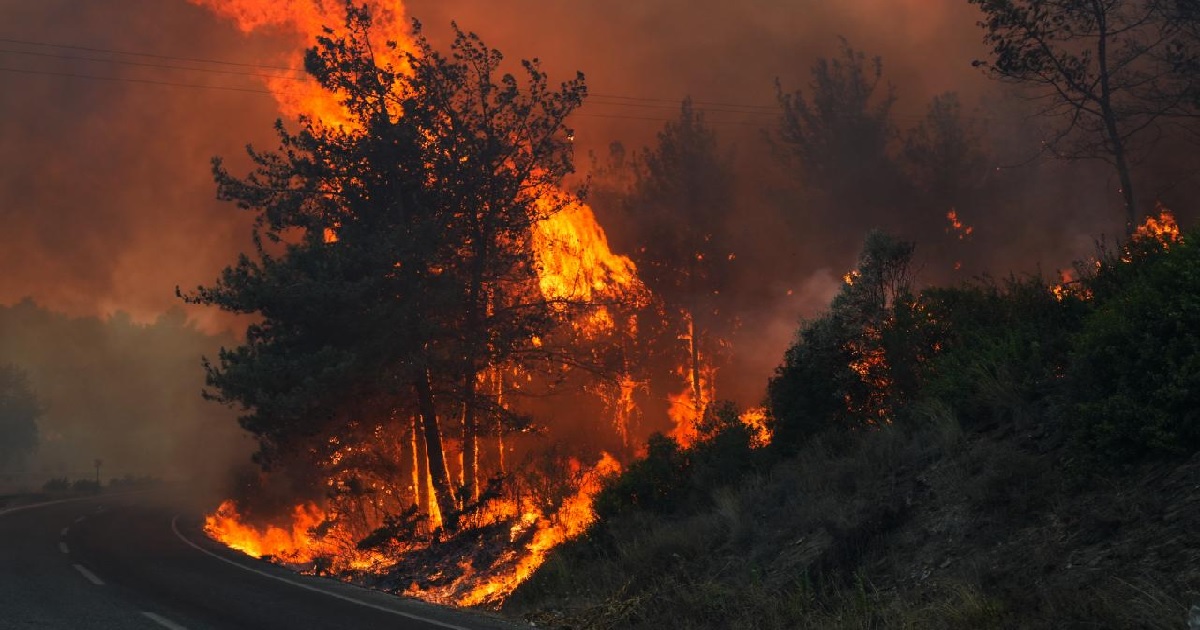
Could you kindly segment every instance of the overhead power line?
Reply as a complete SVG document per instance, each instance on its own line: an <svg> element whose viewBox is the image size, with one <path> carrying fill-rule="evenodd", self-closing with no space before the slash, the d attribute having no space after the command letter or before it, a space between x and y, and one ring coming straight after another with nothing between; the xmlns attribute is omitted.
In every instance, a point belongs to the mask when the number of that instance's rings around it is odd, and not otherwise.
<svg viewBox="0 0 1200 630"><path fill-rule="evenodd" d="M295 72L294 68L261 64L204 58L166 55L146 52L93 47L70 44L52 43L0 37L0 43L57 48L107 54L111 54L179 61L239 67L258 68Z"/></svg>
<svg viewBox="0 0 1200 630"><path fill-rule="evenodd" d="M13 55L164 70L303 82L305 74L302 70L285 66L202 57L172 55L125 49L118 49L53 42L37 41L11 37L0 37L1 44L86 53L91 55L66 54L41 50L0 49L0 55ZM587 103L594 106L629 109L630 115L584 111L574 114L579 117L664 122L676 121L678 117L649 115L653 111L678 111L685 99L626 95L606 93L589 93ZM193 83L188 82L25 68L0 67L0 72L73 78L118 83L125 83L272 95L271 91L249 87ZM736 119L704 117L706 124L760 126L780 115L779 104L735 103L717 100L690 99L703 114L725 114L758 119ZM165 63L96 56L110 55L157 60ZM894 119L923 120L923 116L892 115ZM637 115L631 111L644 111L647 115ZM181 63L200 65L177 65Z"/></svg>
<svg viewBox="0 0 1200 630"><path fill-rule="evenodd" d="M284 66L206 58L170 55L129 50L124 50L0 37L0 43L79 51L93 53L139 57L161 60L279 71L300 75L291 78L299 81L305 73L300 70ZM265 75L253 72L222 71L209 68L140 62L118 59L76 56L33 51L8 50L0 50L6 53L133 66L226 74L289 79L289 77L273 74ZM589 93L590 102L597 102L601 99L620 101L612 104L633 107L658 107L675 109L681 106L684 99L659 98L599 93ZM692 99L693 104L709 108L723 108L732 110L728 113L752 113L777 112L777 105L742 104Z"/></svg>
<svg viewBox="0 0 1200 630"><path fill-rule="evenodd" d="M269 91L265 90L232 86L192 84L177 82L124 77L102 76L40 70L34 70L0 67L0 72L4 72L31 75L39 75L76 78L91 80L132 83L176 87L230 91L272 95Z"/></svg>
<svg viewBox="0 0 1200 630"><path fill-rule="evenodd" d="M42 52L5 49L0 48L0 53L78 61L101 63L139 67L199 72L226 75L280 79L292 81L302 81L302 78L293 76L284 76L276 74L197 67L192 67L114 59L109 59L71 55L64 55Z"/></svg>

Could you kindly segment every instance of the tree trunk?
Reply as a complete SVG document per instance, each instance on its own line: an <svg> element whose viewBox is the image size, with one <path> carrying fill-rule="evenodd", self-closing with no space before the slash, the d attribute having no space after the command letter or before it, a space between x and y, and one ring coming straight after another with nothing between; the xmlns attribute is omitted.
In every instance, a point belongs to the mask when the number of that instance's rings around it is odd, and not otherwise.
<svg viewBox="0 0 1200 630"><path fill-rule="evenodd" d="M425 448L428 461L430 478L434 489L434 499L441 514L444 528L453 531L456 527L454 516L456 509L456 502L448 471L433 397L428 374L416 380L415 387L424 430Z"/></svg>
<svg viewBox="0 0 1200 630"><path fill-rule="evenodd" d="M475 251L472 263L466 315L467 325L466 335L467 341L466 363L463 378L464 407L463 412L463 470L464 502L478 500L478 430L476 412L477 377L483 371L480 366L482 351L486 343L485 319L488 305L484 284L484 271L489 261L489 239L491 235L484 223L475 227Z"/></svg>
<svg viewBox="0 0 1200 630"><path fill-rule="evenodd" d="M504 408L503 398L504 394L503 385L503 375L498 369L494 369L498 412L496 415L496 432L497 440L498 468L501 475L506 474L504 450L504 435L503 414Z"/></svg>
<svg viewBox="0 0 1200 630"><path fill-rule="evenodd" d="M703 404L703 395L701 379L700 356L699 346L697 338L697 330L693 313L688 313L688 318L691 370L691 383L693 398L693 404L697 421L703 418L704 411Z"/></svg>
<svg viewBox="0 0 1200 630"><path fill-rule="evenodd" d="M1112 152L1121 187L1125 211L1126 235L1131 236L1134 232L1138 219L1132 182L1123 140L1120 133L1116 115L1113 105L1107 54L1108 46L1107 9L1099 3L1093 3L1098 26L1097 59L1100 84L1100 97L1099 101L1107 138Z"/></svg>
<svg viewBox="0 0 1200 630"><path fill-rule="evenodd" d="M475 398L476 378L472 374L466 380L466 400L463 410L462 428L463 432L463 463L462 467L463 475L463 503L474 502L478 500L478 436Z"/></svg>
<svg viewBox="0 0 1200 630"><path fill-rule="evenodd" d="M420 429L418 416L413 416L411 428L413 464L413 480L414 496L420 512L427 515L431 514L430 495L429 490L430 486L428 470L428 458L426 454L424 435Z"/></svg>

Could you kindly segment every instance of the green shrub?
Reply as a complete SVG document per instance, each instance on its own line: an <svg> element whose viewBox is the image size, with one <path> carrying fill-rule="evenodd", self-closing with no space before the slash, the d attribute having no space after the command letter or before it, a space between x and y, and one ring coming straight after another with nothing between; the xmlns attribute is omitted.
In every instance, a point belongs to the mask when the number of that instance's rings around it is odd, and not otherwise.
<svg viewBox="0 0 1200 630"><path fill-rule="evenodd" d="M939 401L949 406L966 427L988 426L1001 422L1018 422L1029 419L1043 407L1059 386L1060 376L1068 359L1072 334L1087 311L1087 305L1076 297L1057 298L1040 277L1010 278L1002 285L989 281L961 287L930 289L921 296L928 316L936 325L940 355L930 362L921 396L926 401Z"/></svg>
<svg viewBox="0 0 1200 630"><path fill-rule="evenodd" d="M610 481L596 497L594 504L598 518L605 519L628 512L643 511L660 514L693 513L711 506L713 491L721 487L736 483L767 458L752 447L752 431L740 421L737 406L721 400L710 405L698 426L698 440L685 450L671 438L656 433L649 439L646 457L630 465L625 472Z"/></svg>
<svg viewBox="0 0 1200 630"><path fill-rule="evenodd" d="M594 498L594 508L598 518L602 520L624 513L642 510L660 513L672 512L680 504L681 490L685 486L690 462L676 442L660 433L656 433L649 438L646 457L633 463L621 474L609 482Z"/></svg>
<svg viewBox="0 0 1200 630"><path fill-rule="evenodd" d="M874 230L867 236L855 270L851 272L825 315L802 326L795 342L786 352L783 362L768 383L768 402L774 435L773 446L784 454L794 453L808 440L831 429L873 428L892 421L897 410L908 403L919 387L920 365L930 356L927 321L911 293L913 244Z"/></svg>
<svg viewBox="0 0 1200 630"><path fill-rule="evenodd" d="M1200 234L1193 234L1175 245L1142 252L1125 263L1109 263L1095 281L1105 292L1097 295L1096 310L1088 317L1075 341L1067 378L1073 435L1094 459L1120 464L1146 458L1191 454L1200 447L1200 329Z"/></svg>

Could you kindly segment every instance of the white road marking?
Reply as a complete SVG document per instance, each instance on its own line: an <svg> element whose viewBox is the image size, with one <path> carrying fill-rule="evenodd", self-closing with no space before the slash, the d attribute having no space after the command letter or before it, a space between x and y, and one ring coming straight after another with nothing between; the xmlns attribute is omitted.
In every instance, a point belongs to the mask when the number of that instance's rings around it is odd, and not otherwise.
<svg viewBox="0 0 1200 630"><path fill-rule="evenodd" d="M323 594L344 601L391 614L451 630L471 630L471 629L426 617L381 606L300 582L292 580L250 567L217 554L198 545L187 538L180 531L177 526L178 514L172 520L172 528L177 537L188 545L205 554L244 570L306 590Z"/></svg>
<svg viewBox="0 0 1200 630"><path fill-rule="evenodd" d="M142 615L164 627L170 630L188 630L183 626L171 621L153 612L142 612Z"/></svg>
<svg viewBox="0 0 1200 630"><path fill-rule="evenodd" d="M64 554L69 554L69 551L67 546L65 542L59 542L59 547L60 551Z"/></svg>
<svg viewBox="0 0 1200 630"><path fill-rule="evenodd" d="M62 528L60 535L62 537L66 537L69 531L69 527L70 526Z"/></svg>
<svg viewBox="0 0 1200 630"><path fill-rule="evenodd" d="M74 522L75 523L77 524L83 522L86 518L86 516L81 516L77 518L76 518Z"/></svg>
<svg viewBox="0 0 1200 630"><path fill-rule="evenodd" d="M24 505L5 509L0 509L0 516L29 509L37 508L61 503L82 501L95 499L95 497L79 497L75 498L62 499L38 503Z"/></svg>
<svg viewBox="0 0 1200 630"><path fill-rule="evenodd" d="M78 564L73 564L74 568L79 572L87 579L95 585L101 586L105 584L101 579L89 570Z"/></svg>

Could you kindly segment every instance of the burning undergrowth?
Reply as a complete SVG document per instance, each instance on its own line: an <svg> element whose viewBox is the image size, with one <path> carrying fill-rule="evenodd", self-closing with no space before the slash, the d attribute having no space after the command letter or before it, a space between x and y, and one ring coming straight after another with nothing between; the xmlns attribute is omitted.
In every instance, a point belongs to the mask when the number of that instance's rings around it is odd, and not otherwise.
<svg viewBox="0 0 1200 630"><path fill-rule="evenodd" d="M205 518L205 531L213 538L248 555L282 564L304 573L335 576L342 579L443 604L470 606L496 605L538 568L552 548L583 533L594 521L592 498L607 477L621 472L621 465L607 455L588 468L574 462L576 491L562 498L553 512L545 513L530 503L522 505L503 497L500 483L493 484L476 505L459 517L459 528L453 533L430 528L428 519L415 506L383 519L379 527L362 538L341 513L323 510L311 502L298 505L278 524L250 525L230 499Z"/></svg>

